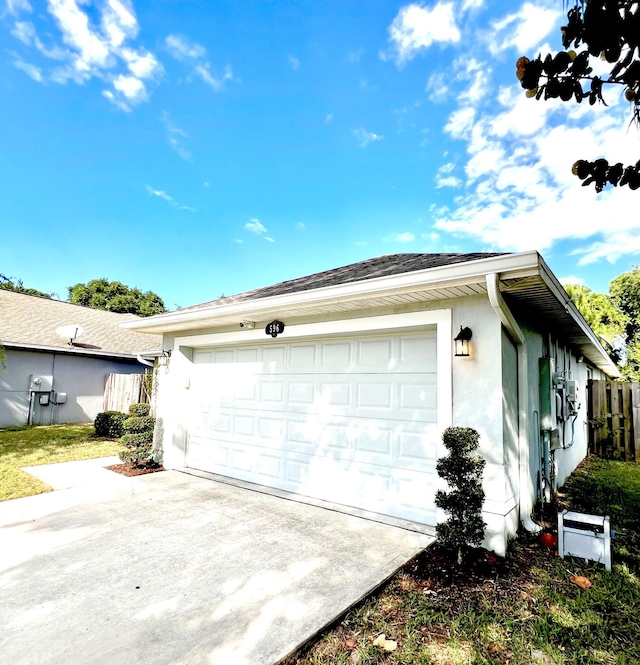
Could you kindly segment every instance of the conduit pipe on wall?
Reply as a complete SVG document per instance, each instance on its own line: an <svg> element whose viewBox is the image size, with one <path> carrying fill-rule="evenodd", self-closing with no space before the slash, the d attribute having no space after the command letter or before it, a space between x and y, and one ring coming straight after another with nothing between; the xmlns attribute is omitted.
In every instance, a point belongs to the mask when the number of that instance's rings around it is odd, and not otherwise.
<svg viewBox="0 0 640 665"><path fill-rule="evenodd" d="M533 509L533 489L530 470L528 406L529 396L528 373L528 357L524 334L503 299L499 289L499 274L489 272L486 276L486 283L490 304L500 319L512 341L516 344L517 350L518 378L518 449L519 471L518 494L519 515L520 521L526 530L533 533L538 533L543 529L531 519L531 513Z"/></svg>

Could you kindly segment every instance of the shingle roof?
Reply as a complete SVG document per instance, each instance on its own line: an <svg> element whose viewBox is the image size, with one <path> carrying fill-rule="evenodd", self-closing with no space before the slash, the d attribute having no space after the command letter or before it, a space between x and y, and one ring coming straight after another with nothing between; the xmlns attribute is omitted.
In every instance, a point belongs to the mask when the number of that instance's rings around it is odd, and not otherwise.
<svg viewBox="0 0 640 665"><path fill-rule="evenodd" d="M384 276L406 273L503 255L504 253L436 253L429 254L409 253L382 256L280 283L184 308L179 311L185 311L208 307L214 304L227 304L298 292L336 285L363 281Z"/></svg>
<svg viewBox="0 0 640 665"><path fill-rule="evenodd" d="M162 336L131 331L119 327L121 322L138 318L130 314L120 314L93 309L61 301L43 298L0 289L0 342L6 345L15 344L33 346L58 347L65 350L82 352L93 351L118 354L132 354L143 350L160 349L162 344ZM84 332L77 340L77 346L70 346L67 341L56 333L56 327L75 324L82 327Z"/></svg>

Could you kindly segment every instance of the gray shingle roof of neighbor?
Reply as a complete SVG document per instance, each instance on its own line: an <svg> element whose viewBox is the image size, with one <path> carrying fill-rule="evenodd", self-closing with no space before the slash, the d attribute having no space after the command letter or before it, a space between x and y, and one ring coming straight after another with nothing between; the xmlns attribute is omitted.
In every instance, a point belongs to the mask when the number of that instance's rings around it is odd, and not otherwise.
<svg viewBox="0 0 640 665"><path fill-rule="evenodd" d="M503 255L506 253L433 253L429 254L413 253L401 253L381 256L341 267L282 282L269 286L180 309L185 311L208 307L214 304L227 304L316 289L335 285L358 282L385 276L412 272Z"/></svg>
<svg viewBox="0 0 640 665"><path fill-rule="evenodd" d="M94 352L131 355L143 350L162 349L162 337L159 335L130 331L120 327L119 323L136 318L141 318L128 313L122 314L98 310L61 301L48 299L0 289L0 342L7 346L13 344L38 347L56 347L69 352L75 352L84 354ZM73 347L68 344L69 340L63 338L56 332L56 328L68 325L80 325L84 331Z"/></svg>

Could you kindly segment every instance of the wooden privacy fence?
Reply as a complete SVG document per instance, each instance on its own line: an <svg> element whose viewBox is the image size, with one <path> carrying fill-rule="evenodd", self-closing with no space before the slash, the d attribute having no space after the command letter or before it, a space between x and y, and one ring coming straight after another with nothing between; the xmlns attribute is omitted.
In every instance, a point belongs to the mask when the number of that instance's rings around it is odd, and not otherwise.
<svg viewBox="0 0 640 665"><path fill-rule="evenodd" d="M603 458L640 463L640 384L614 381L590 380L587 387L588 401L589 447L591 453Z"/></svg>
<svg viewBox="0 0 640 665"><path fill-rule="evenodd" d="M144 374L116 374L112 373L107 376L104 395L104 411L119 411L127 413L130 405L135 403L148 402L144 388Z"/></svg>

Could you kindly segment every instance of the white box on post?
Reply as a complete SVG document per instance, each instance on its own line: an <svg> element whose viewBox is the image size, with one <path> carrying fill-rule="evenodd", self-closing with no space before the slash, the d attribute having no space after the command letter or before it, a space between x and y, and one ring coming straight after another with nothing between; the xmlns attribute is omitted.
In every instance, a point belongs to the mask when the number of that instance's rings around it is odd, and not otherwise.
<svg viewBox="0 0 640 665"><path fill-rule="evenodd" d="M606 570L611 570L611 541L610 518L606 516L591 515L565 510L558 514L558 549L560 558L564 559L565 555L575 556L605 564Z"/></svg>

